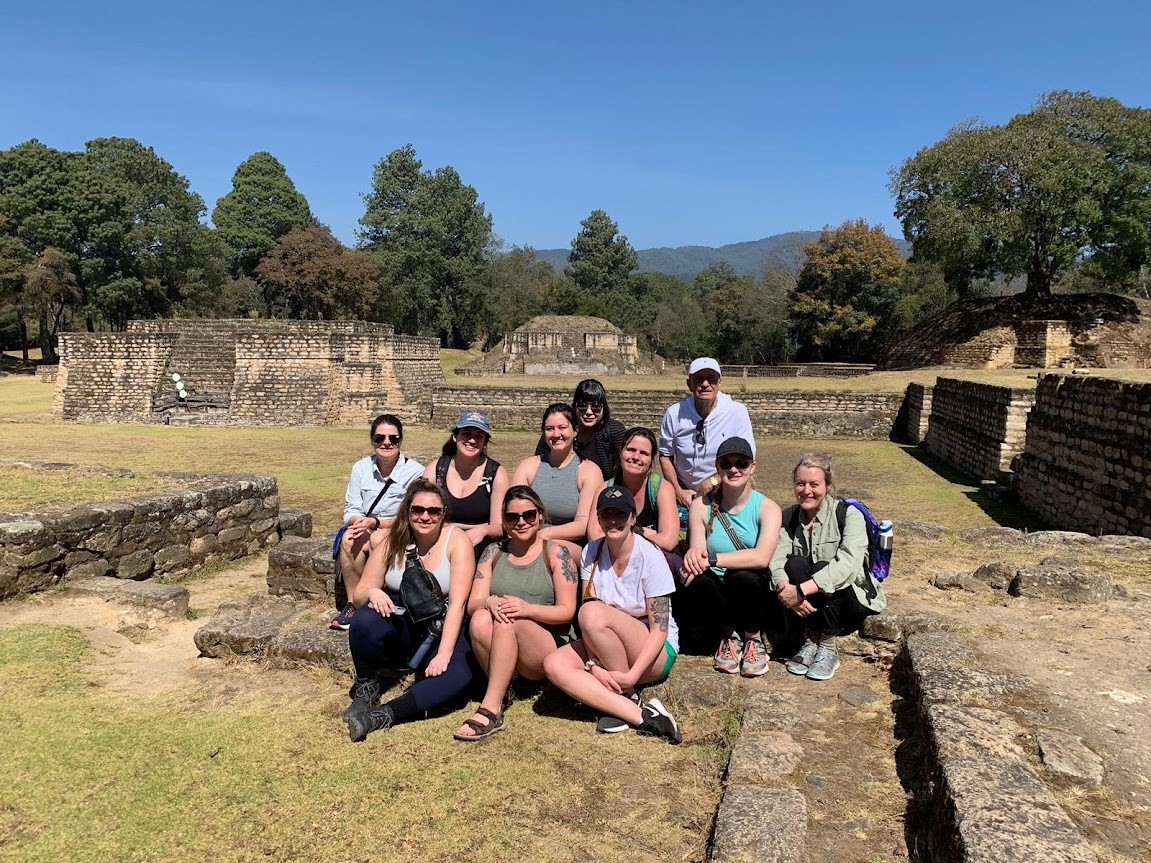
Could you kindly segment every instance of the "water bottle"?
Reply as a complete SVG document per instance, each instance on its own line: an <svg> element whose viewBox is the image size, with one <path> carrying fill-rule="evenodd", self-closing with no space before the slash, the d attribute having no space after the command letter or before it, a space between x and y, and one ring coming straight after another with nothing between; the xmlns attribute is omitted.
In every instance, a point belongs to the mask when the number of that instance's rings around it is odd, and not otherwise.
<svg viewBox="0 0 1151 863"><path fill-rule="evenodd" d="M444 622L441 617L432 621L429 626L427 635L417 650L408 663L410 669L415 670L419 668L435 643L439 640L443 631Z"/></svg>
<svg viewBox="0 0 1151 863"><path fill-rule="evenodd" d="M872 578L880 582L886 579L890 572L891 559L893 547L893 523L888 520L881 520L877 526L876 548L870 563L870 571Z"/></svg>
<svg viewBox="0 0 1151 863"><path fill-rule="evenodd" d="M893 548L893 523L889 520L883 520L878 523L878 544L879 548L890 553Z"/></svg>

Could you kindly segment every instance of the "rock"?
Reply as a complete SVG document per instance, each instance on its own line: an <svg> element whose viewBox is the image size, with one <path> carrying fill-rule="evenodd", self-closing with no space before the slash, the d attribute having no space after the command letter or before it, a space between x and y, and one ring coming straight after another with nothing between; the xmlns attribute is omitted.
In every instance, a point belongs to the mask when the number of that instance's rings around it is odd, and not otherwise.
<svg viewBox="0 0 1151 863"><path fill-rule="evenodd" d="M106 577L114 574L114 569L106 559L99 558L75 565L68 569L64 578L69 581L79 581L85 579Z"/></svg>
<svg viewBox="0 0 1151 863"><path fill-rule="evenodd" d="M913 521L896 521L895 526L895 532L896 542L911 541L929 541L937 539L948 530L944 525L929 522Z"/></svg>
<svg viewBox="0 0 1151 863"><path fill-rule="evenodd" d="M677 662L674 673L662 684L644 688L644 696L664 699L666 692L668 698L686 707L707 709L727 706L743 697L739 691L740 680L733 675L716 674L709 659L684 656Z"/></svg>
<svg viewBox="0 0 1151 863"><path fill-rule="evenodd" d="M161 574L188 569L193 561L188 548L181 545L170 545L157 551L154 556L156 573Z"/></svg>
<svg viewBox="0 0 1151 863"><path fill-rule="evenodd" d="M1015 529L1002 527L984 527L980 528L971 528L960 532L959 536L963 539L973 543L987 547L1024 545L1026 541L1023 533Z"/></svg>
<svg viewBox="0 0 1151 863"><path fill-rule="evenodd" d="M986 584L963 573L952 570L944 570L933 577L930 581L936 587L943 590L963 590L971 592L983 592L989 589Z"/></svg>
<svg viewBox="0 0 1151 863"><path fill-rule="evenodd" d="M139 580L145 579L152 575L154 567L154 557L151 552L144 550L131 552L117 559L114 564L116 577L124 579Z"/></svg>
<svg viewBox="0 0 1151 863"><path fill-rule="evenodd" d="M331 558L331 539L307 539L288 535L268 552L267 584L269 593L317 601L328 601L334 596L333 578L334 564Z"/></svg>
<svg viewBox="0 0 1151 863"><path fill-rule="evenodd" d="M710 859L716 863L771 861L775 863L801 863L805 858L807 815L806 800L802 794L793 790L771 790L747 785L729 785L723 796L716 818L712 855Z"/></svg>
<svg viewBox="0 0 1151 863"><path fill-rule="evenodd" d="M901 618L888 609L878 614L866 616L860 629L860 635L868 639L892 643L898 643L902 641L903 635L903 628Z"/></svg>
<svg viewBox="0 0 1151 863"><path fill-rule="evenodd" d="M1038 545L1036 546L1067 544L1082 544L1092 542L1095 538L1088 534L1080 532L1049 530L1037 531L1027 534L1025 538L1028 545Z"/></svg>
<svg viewBox="0 0 1151 863"><path fill-rule="evenodd" d="M878 697L874 691L866 686L851 686L839 693L839 699L853 706L858 708L877 701Z"/></svg>
<svg viewBox="0 0 1151 863"><path fill-rule="evenodd" d="M222 604L214 617L194 634L194 642L203 655L214 657L233 655L247 655L263 653L287 622L309 606L287 597L278 597L265 594L256 594L245 599Z"/></svg>
<svg viewBox="0 0 1151 863"><path fill-rule="evenodd" d="M184 618L189 607L189 594L186 588L175 585L160 584L155 582L139 582L110 577L91 577L69 583L69 592L98 596L106 601L157 610L174 618Z"/></svg>
<svg viewBox="0 0 1151 863"><path fill-rule="evenodd" d="M1018 684L1006 676L979 668L975 655L960 637L950 632L920 632L907 635L906 645L913 681L920 701L925 704L948 703L963 705L983 705L1000 703L1005 694L1018 688Z"/></svg>
<svg viewBox="0 0 1151 863"><path fill-rule="evenodd" d="M209 534L192 539L189 545L189 550L193 557L202 561L208 556L217 552L219 548L219 543L217 539L214 535Z"/></svg>
<svg viewBox="0 0 1151 863"><path fill-rule="evenodd" d="M335 632L327 627L314 626L281 632L272 639L267 652L280 664L291 664L299 662L322 665L343 671L351 671L353 664L346 634ZM287 663L279 662L286 659Z"/></svg>
<svg viewBox="0 0 1151 863"><path fill-rule="evenodd" d="M778 786L784 778L793 771L803 756L803 749L788 733L781 731L763 731L754 733L744 733L739 736L730 756L727 780L729 785L735 784L769 786Z"/></svg>
<svg viewBox="0 0 1151 863"><path fill-rule="evenodd" d="M802 720L793 694L778 690L756 692L748 698L743 713L742 734L766 734L774 732L781 728L791 727Z"/></svg>
<svg viewBox="0 0 1151 863"><path fill-rule="evenodd" d="M280 537L293 536L308 538L312 536L313 522L312 514L306 511L282 510L279 514L279 533Z"/></svg>
<svg viewBox="0 0 1151 863"><path fill-rule="evenodd" d="M827 779L820 775L810 774L805 777L805 781L811 786L815 788L822 788L827 786Z"/></svg>
<svg viewBox="0 0 1151 863"><path fill-rule="evenodd" d="M972 574L972 578L985 584L995 590L1006 590L1016 575L1018 570L1016 564L1005 560L998 560L986 563L977 568Z"/></svg>
<svg viewBox="0 0 1151 863"><path fill-rule="evenodd" d="M1036 736L1040 757L1047 770L1058 777L1089 787L1098 787L1103 781L1103 763L1101 757L1087 747L1079 737L1057 730L1042 728L1037 730Z"/></svg>
<svg viewBox="0 0 1151 863"><path fill-rule="evenodd" d="M1037 566L1021 568L1009 587L1009 592L1015 596L1026 597L1075 603L1101 603L1113 595L1113 585L1109 576L1058 564L1041 564Z"/></svg>

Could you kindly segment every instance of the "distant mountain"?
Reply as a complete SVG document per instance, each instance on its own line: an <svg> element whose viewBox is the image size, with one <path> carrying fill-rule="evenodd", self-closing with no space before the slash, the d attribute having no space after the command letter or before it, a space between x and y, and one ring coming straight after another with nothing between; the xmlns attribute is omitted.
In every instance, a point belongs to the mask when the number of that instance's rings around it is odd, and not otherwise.
<svg viewBox="0 0 1151 863"><path fill-rule="evenodd" d="M666 272L690 283L697 274L718 261L727 261L739 275L761 276L765 264L770 260L780 261L797 274L806 259L802 247L820 237L820 231L796 231L771 236L758 240L725 245L717 248L703 246L665 247L638 250L639 272ZM570 249L535 250L538 259L551 263L558 273L563 273ZM908 249L903 240L897 238L896 242L907 255Z"/></svg>

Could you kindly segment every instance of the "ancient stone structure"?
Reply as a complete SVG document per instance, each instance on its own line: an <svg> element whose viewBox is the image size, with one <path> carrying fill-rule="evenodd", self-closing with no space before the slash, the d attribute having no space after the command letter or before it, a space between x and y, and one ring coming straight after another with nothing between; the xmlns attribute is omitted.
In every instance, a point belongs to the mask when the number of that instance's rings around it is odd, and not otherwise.
<svg viewBox="0 0 1151 863"><path fill-rule="evenodd" d="M976 479L998 479L1002 473L1010 469L1012 459L1023 450L1027 413L1035 399L1035 393L1029 389L1004 387L940 377L932 390L930 416L922 447L934 456Z"/></svg>
<svg viewBox="0 0 1151 863"><path fill-rule="evenodd" d="M852 435L871 438L887 438L903 397L900 393L829 392L794 391L732 393L733 397L747 405L755 431L760 434L814 436ZM543 409L550 403L569 401L571 389L531 388L482 388L443 385L433 388L432 422L447 427L464 410L482 408L497 428L536 429L539 425ZM609 394L612 416L627 425L644 425L657 430L666 408L686 395L686 389L682 393L668 390L613 391Z"/></svg>
<svg viewBox="0 0 1151 863"><path fill-rule="evenodd" d="M904 439L909 443L918 445L926 438L932 407L933 387L914 383L910 383L906 391L905 404L907 411Z"/></svg>
<svg viewBox="0 0 1151 863"><path fill-rule="evenodd" d="M125 333L61 333L59 367L54 412L64 420L108 422L165 422L191 418L205 423L246 425L363 425L379 412L393 412L408 420L426 419L431 410L427 395L432 385L443 381L439 347L436 339L396 335L390 325L349 321L216 320L174 319L130 322ZM188 397L181 399L172 373L179 374Z"/></svg>
<svg viewBox="0 0 1151 863"><path fill-rule="evenodd" d="M1016 489L1022 503L1054 527L1091 533L1151 535L1151 384L1138 384L1100 378L1047 374L1040 379L1035 404L1026 424L1026 444L1016 476Z"/></svg>
<svg viewBox="0 0 1151 863"><path fill-rule="evenodd" d="M636 336L625 333L610 322L601 318L582 316L545 316L534 318L504 337L502 341L482 358L470 362L455 370L462 375L540 374L602 375L633 374L651 370L651 363L645 364L638 350Z"/></svg>
<svg viewBox="0 0 1151 863"><path fill-rule="evenodd" d="M279 542L280 510L276 479L269 476L219 476L193 481L185 487L115 502L83 504L57 513L12 515L0 514L0 598L42 590L59 582L99 576L138 580L160 575L170 578L182 576L218 559L235 559Z"/></svg>

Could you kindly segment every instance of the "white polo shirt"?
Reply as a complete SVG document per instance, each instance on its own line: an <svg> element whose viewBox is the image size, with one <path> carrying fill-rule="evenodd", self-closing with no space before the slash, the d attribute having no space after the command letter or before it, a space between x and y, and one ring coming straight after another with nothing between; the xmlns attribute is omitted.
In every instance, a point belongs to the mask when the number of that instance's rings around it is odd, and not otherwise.
<svg viewBox="0 0 1151 863"><path fill-rule="evenodd" d="M722 392L717 393L715 406L703 422L702 444L697 433L697 426L701 418L695 406L695 398L691 395L668 408L662 419L659 438L660 455L672 458L681 487L692 490L715 473L716 454L721 442L730 437L741 437L748 441L754 455L756 447L749 414L746 406Z"/></svg>

